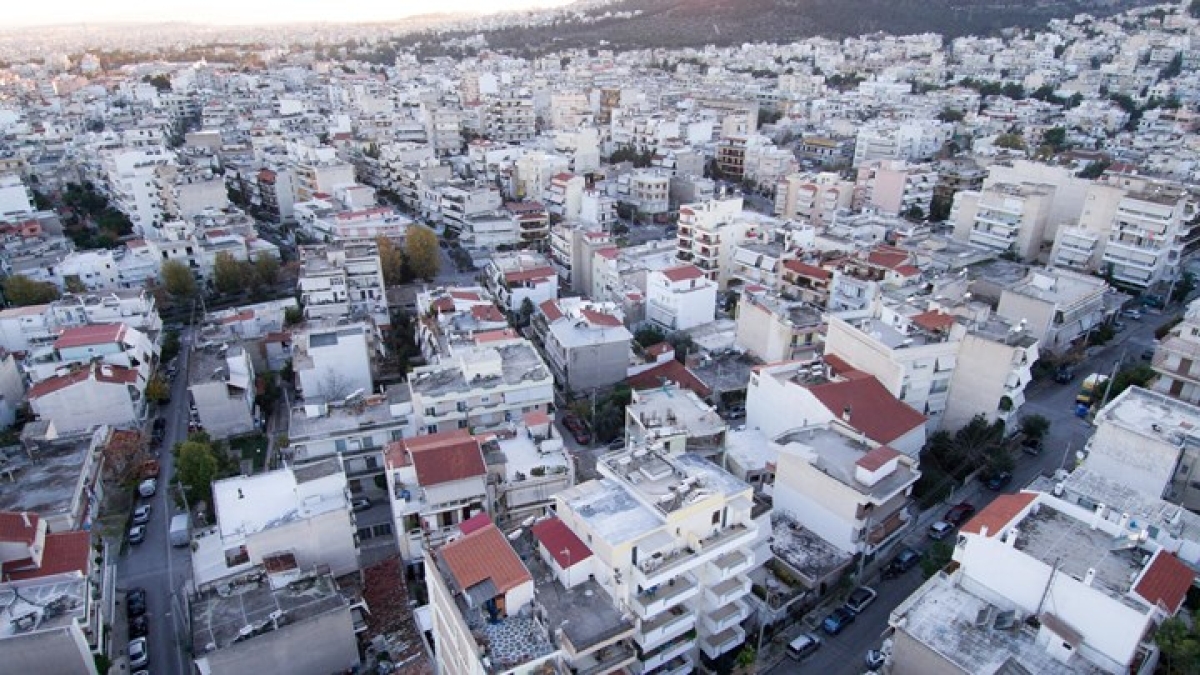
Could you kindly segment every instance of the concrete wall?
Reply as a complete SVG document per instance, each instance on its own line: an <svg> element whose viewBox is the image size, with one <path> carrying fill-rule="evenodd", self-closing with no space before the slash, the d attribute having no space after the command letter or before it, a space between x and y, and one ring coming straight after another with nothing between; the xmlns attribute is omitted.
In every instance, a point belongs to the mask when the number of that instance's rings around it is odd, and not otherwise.
<svg viewBox="0 0 1200 675"><path fill-rule="evenodd" d="M956 665L921 642L912 638L902 627L896 631L893 636L891 675L972 675Z"/></svg>
<svg viewBox="0 0 1200 675"><path fill-rule="evenodd" d="M279 629L227 647L206 655L211 675L256 675L284 670L292 675L325 675L346 670L359 664L358 650L349 605L300 622L286 625Z"/></svg>
<svg viewBox="0 0 1200 675"><path fill-rule="evenodd" d="M802 455L803 451L784 449L779 453L774 491L774 502L775 508L788 512L804 526L844 552L853 553L860 549L862 543L855 541L858 500L854 491L813 467Z"/></svg>
<svg viewBox="0 0 1200 675"><path fill-rule="evenodd" d="M1088 444L1088 456L1085 463L1090 470L1116 481L1133 490L1156 497L1162 496L1172 480L1179 452L1173 445L1163 443L1116 425L1101 422Z"/></svg>
<svg viewBox="0 0 1200 675"><path fill-rule="evenodd" d="M480 649L473 639L470 629L459 613L447 584L436 566L431 565L427 567L426 580L432 614L434 646L438 671L442 675L484 675L485 672L480 661Z"/></svg>
<svg viewBox="0 0 1200 675"><path fill-rule="evenodd" d="M75 624L59 628L31 633L16 635L0 640L0 659L5 673L53 673L57 675L97 675L93 657L81 630Z"/></svg>
<svg viewBox="0 0 1200 675"><path fill-rule="evenodd" d="M301 568L309 568L316 565L328 565L334 577L358 570L358 552L354 538L355 530L350 520L348 508L338 509L309 518L295 521L251 535L246 539L246 547L252 563L259 564L264 556L283 551L293 551Z"/></svg>
<svg viewBox="0 0 1200 675"><path fill-rule="evenodd" d="M956 430L967 424L977 414L982 413L989 422L995 421L1001 413L999 406L1001 399L1006 393L1006 385L1015 370L1022 370L1013 364L1021 348L1006 345L968 334L962 340L956 365L950 383L950 390L946 409L941 421L941 428L949 430ZM1031 380L1029 373L1031 362L1025 365L1017 383L1021 385L1012 395L1015 407L1023 401L1023 385Z"/></svg>
<svg viewBox="0 0 1200 675"><path fill-rule="evenodd" d="M90 380L64 388L31 401L32 411L44 420L53 420L56 428L61 434L84 430L97 425L132 426L138 418L140 411L131 400L126 385L101 383Z"/></svg>
<svg viewBox="0 0 1200 675"><path fill-rule="evenodd" d="M224 439L235 435L248 433L254 430L254 420L247 402L243 396L229 394L227 384L222 379L190 386L190 391L203 427L213 439Z"/></svg>
<svg viewBox="0 0 1200 675"><path fill-rule="evenodd" d="M577 347L569 351L568 376L567 387L573 391L583 391L593 388L610 386L624 380L628 364L630 346L628 340L614 342Z"/></svg>
<svg viewBox="0 0 1200 675"><path fill-rule="evenodd" d="M792 355L792 331L790 327L782 323L767 310L751 301L744 300L738 304L738 313L735 331L735 344L767 363L777 362L790 359Z"/></svg>

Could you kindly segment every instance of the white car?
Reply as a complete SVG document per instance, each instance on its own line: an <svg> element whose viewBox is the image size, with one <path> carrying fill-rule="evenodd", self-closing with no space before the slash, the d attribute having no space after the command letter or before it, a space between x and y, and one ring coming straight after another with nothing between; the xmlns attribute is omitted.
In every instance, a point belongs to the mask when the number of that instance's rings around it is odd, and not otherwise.
<svg viewBox="0 0 1200 675"><path fill-rule="evenodd" d="M928 532L929 538L936 540L941 540L950 534L954 528L950 523L943 521L938 521L930 525Z"/></svg>
<svg viewBox="0 0 1200 675"><path fill-rule="evenodd" d="M157 479L149 478L144 480L139 484L138 489L140 496L147 498L154 496L157 489Z"/></svg>
<svg viewBox="0 0 1200 675"><path fill-rule="evenodd" d="M131 668L142 668L148 665L148 647L146 638L142 637L129 642L127 651Z"/></svg>
<svg viewBox="0 0 1200 675"><path fill-rule="evenodd" d="M133 516L133 525L141 525L147 523L150 519L152 508L148 505L142 505L135 509Z"/></svg>

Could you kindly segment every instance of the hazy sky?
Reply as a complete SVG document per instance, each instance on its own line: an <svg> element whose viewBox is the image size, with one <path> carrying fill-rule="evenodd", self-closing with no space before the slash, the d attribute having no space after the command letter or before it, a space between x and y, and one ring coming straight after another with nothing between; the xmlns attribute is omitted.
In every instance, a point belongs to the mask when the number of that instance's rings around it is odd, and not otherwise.
<svg viewBox="0 0 1200 675"><path fill-rule="evenodd" d="M333 2L329 0L203 0L188 2L176 0L50 0L46 3L24 0L14 0L5 4L2 21L7 25L37 25L86 22L185 21L198 23L247 24L317 21L369 21L393 19L419 14L442 12L482 12L568 5L571 0L373 0L350 2Z"/></svg>

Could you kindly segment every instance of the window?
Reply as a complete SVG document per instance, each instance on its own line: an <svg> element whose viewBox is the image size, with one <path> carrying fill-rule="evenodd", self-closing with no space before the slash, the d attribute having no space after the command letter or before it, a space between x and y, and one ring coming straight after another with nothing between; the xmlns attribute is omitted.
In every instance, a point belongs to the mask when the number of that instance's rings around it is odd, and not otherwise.
<svg viewBox="0 0 1200 675"><path fill-rule="evenodd" d="M719 524L720 520L720 511L714 511L711 520L711 524L715 525Z"/></svg>
<svg viewBox="0 0 1200 675"><path fill-rule="evenodd" d="M335 447L335 451L339 453L345 452L347 448L347 443L345 439L338 439L334 441Z"/></svg>

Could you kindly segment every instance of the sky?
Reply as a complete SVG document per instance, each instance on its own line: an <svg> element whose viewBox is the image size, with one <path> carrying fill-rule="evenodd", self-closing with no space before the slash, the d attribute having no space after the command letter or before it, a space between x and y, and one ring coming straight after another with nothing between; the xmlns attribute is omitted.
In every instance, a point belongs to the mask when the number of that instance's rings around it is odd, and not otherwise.
<svg viewBox="0 0 1200 675"><path fill-rule="evenodd" d="M325 0L204 0L189 2L173 0L50 0L43 3L25 1L6 3L3 22L8 26L147 21L178 21L229 25L319 21L342 22L378 21L436 12L483 12L569 5L569 0L372 0L342 3Z"/></svg>

